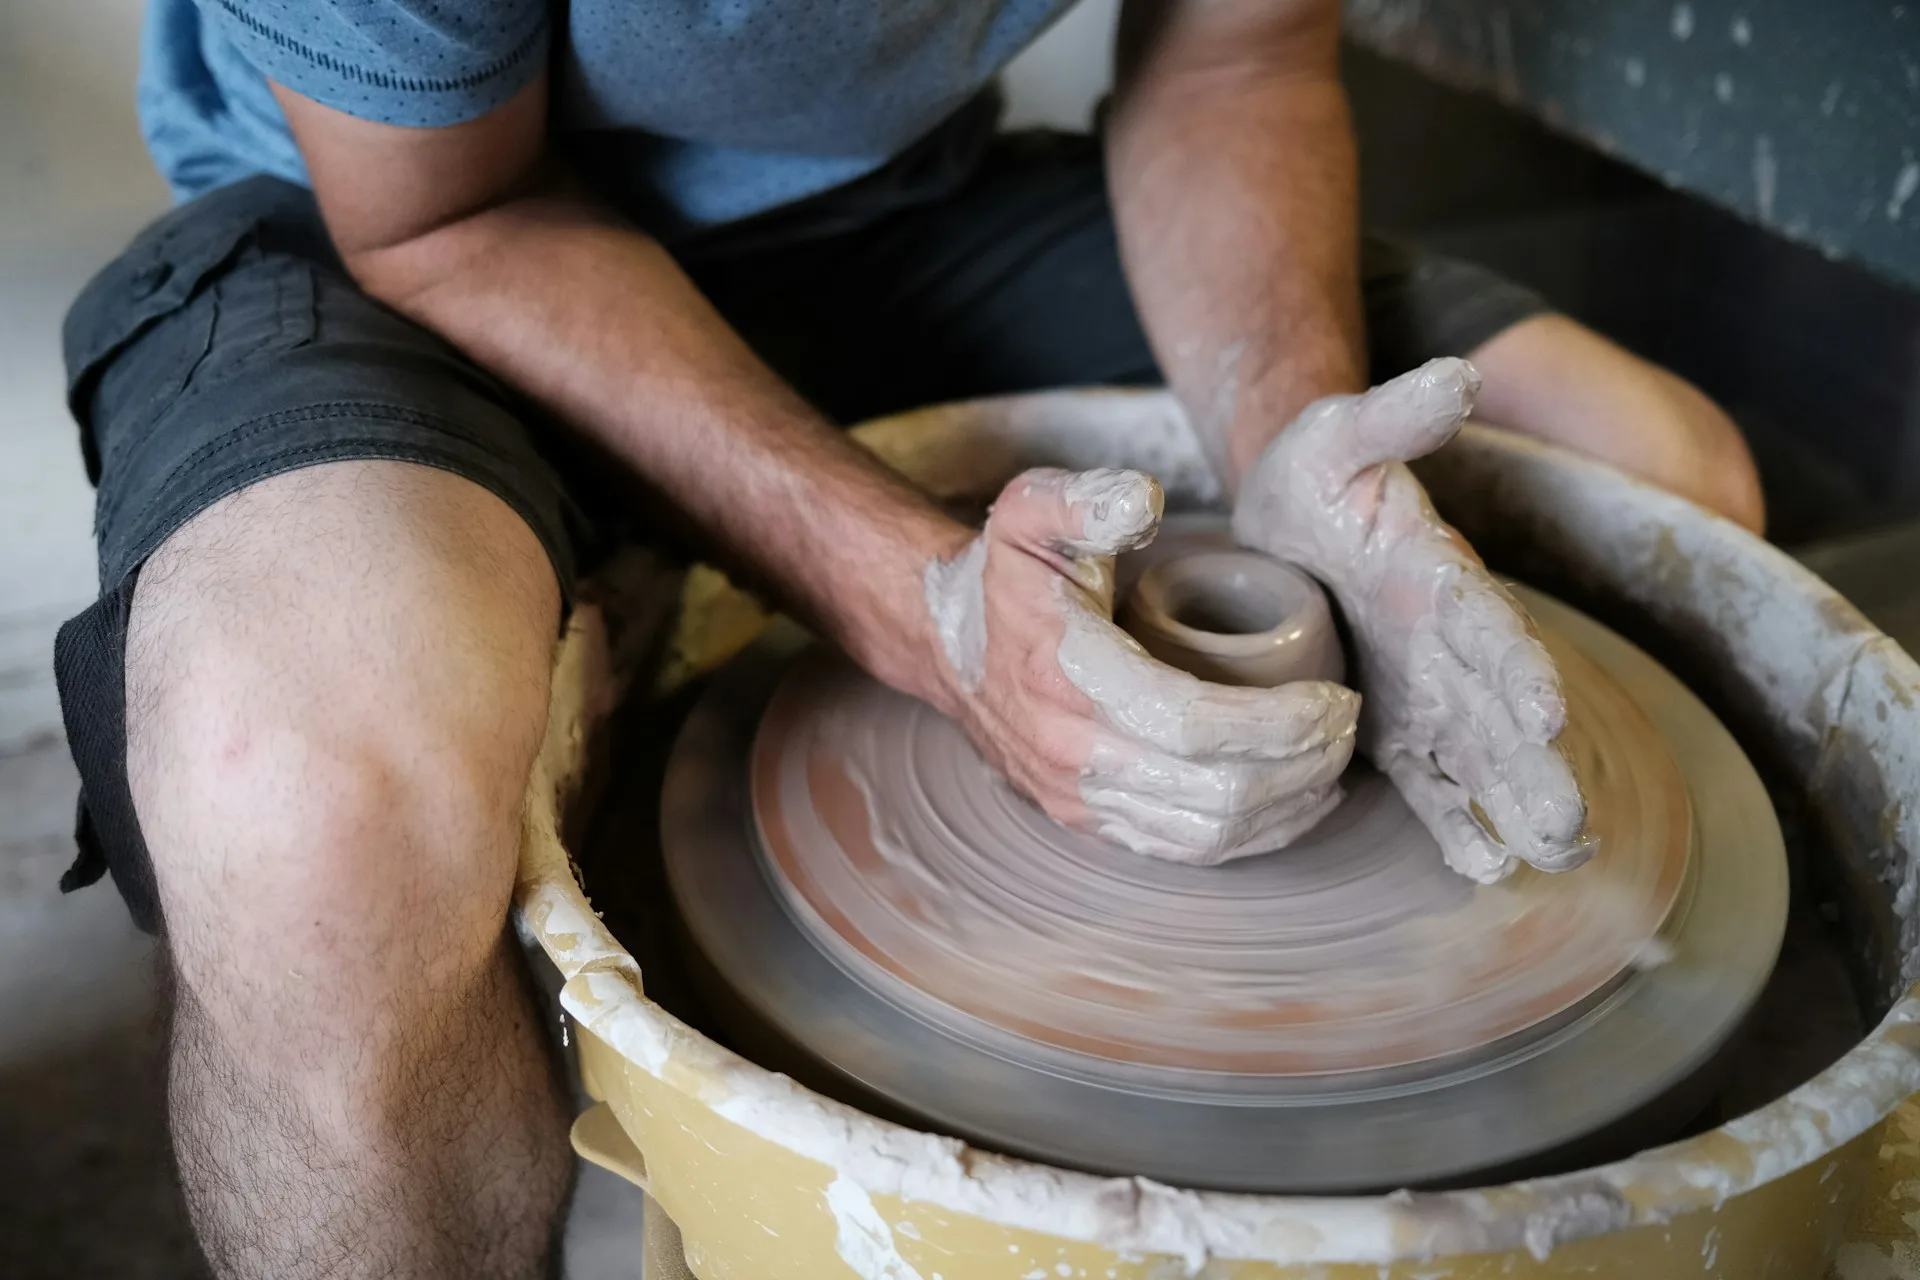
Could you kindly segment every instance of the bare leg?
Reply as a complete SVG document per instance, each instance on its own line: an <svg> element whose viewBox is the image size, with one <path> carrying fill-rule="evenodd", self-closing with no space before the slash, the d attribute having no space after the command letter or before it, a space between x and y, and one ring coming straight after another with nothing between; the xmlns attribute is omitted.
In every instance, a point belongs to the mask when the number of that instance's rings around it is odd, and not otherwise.
<svg viewBox="0 0 1920 1280"><path fill-rule="evenodd" d="M1475 410L1492 423L1567 446L1682 495L1759 533L1764 525L1764 507L1756 468L1737 427L1722 410L1692 385L1562 315L1542 315L1516 324L1475 349L1470 356L1485 381Z"/></svg>
<svg viewBox="0 0 1920 1280"><path fill-rule="evenodd" d="M545 719L559 592L536 537L502 501L465 479L404 463L353 461L277 476L220 502L171 538L145 567L136 594L128 651L130 785L157 874L177 992L168 1093L178 1158L196 1230L221 1276L535 1277L545 1273L569 1171L564 1102L507 923L523 792Z"/></svg>

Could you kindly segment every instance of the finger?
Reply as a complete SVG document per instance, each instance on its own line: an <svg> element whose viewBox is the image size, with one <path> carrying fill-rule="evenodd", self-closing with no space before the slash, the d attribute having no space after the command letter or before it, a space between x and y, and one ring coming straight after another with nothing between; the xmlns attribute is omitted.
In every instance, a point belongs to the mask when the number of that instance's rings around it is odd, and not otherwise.
<svg viewBox="0 0 1920 1280"><path fill-rule="evenodd" d="M990 524L1001 537L1018 545L1075 558L1111 556L1149 543L1157 530L1164 504L1164 494L1158 482L1141 471L1107 468L1078 472L1044 468L1027 471L1005 486L991 513Z"/></svg>
<svg viewBox="0 0 1920 1280"><path fill-rule="evenodd" d="M1354 739L1346 735L1282 761L1240 756L1216 759L1183 759L1134 742L1104 738L1096 741L1082 780L1082 792L1091 804L1099 797L1115 792L1150 798L1192 812L1230 820L1258 812L1282 800L1336 781L1350 762Z"/></svg>
<svg viewBox="0 0 1920 1280"><path fill-rule="evenodd" d="M1566 705L1557 668L1517 602L1479 569L1465 567L1451 589L1442 592L1437 606L1441 632L1453 654L1498 693L1525 741L1543 745L1556 739L1565 726Z"/></svg>
<svg viewBox="0 0 1920 1280"><path fill-rule="evenodd" d="M1353 735L1360 699L1355 692L1330 682L1302 681L1267 689L1210 684L1153 659L1131 636L1085 608L1070 607L1057 656L1060 670L1093 704L1101 719L1111 728L1177 757L1251 756L1278 760L1321 751L1330 743Z"/></svg>
<svg viewBox="0 0 1920 1280"><path fill-rule="evenodd" d="M1570 855L1585 823L1585 805L1578 782L1565 756L1553 746L1530 740L1521 730L1504 701L1494 698L1483 679L1446 648L1426 656L1429 678L1436 681L1451 715L1437 726L1435 754L1439 767L1466 787L1480 804L1506 846L1530 862L1559 861Z"/></svg>
<svg viewBox="0 0 1920 1280"><path fill-rule="evenodd" d="M1400 755L1382 766L1411 810L1434 838L1450 868L1479 883L1494 883L1512 872L1518 860L1500 845L1473 815L1470 797L1465 789L1439 772L1430 760L1419 760L1410 755Z"/></svg>
<svg viewBox="0 0 1920 1280"><path fill-rule="evenodd" d="M1343 794L1335 782L1290 797L1258 813L1230 821L1161 804L1147 798L1117 792L1089 805L1099 835L1141 854L1193 865L1209 865L1284 848L1308 832L1339 804Z"/></svg>
<svg viewBox="0 0 1920 1280"><path fill-rule="evenodd" d="M1436 745L1437 765L1473 798L1507 852L1545 870L1565 870L1582 863L1593 851L1583 839L1586 806L1576 779L1565 757L1555 747L1523 742L1502 747L1457 720Z"/></svg>
<svg viewBox="0 0 1920 1280"><path fill-rule="evenodd" d="M1428 695L1438 697L1439 713L1431 722L1430 732L1441 766L1450 775L1475 790L1492 785L1500 765L1527 743L1505 700L1497 694L1494 683L1460 657L1439 628L1418 628L1408 642L1408 651Z"/></svg>
<svg viewBox="0 0 1920 1280"><path fill-rule="evenodd" d="M1493 697L1485 682L1446 646L1436 644L1421 660L1428 677L1438 688L1449 714L1436 724L1431 766L1479 805L1482 814L1507 852L1543 869L1564 869L1578 864L1592 853L1581 841L1586 809L1579 785L1565 756L1554 747L1525 739L1505 703Z"/></svg>
<svg viewBox="0 0 1920 1280"><path fill-rule="evenodd" d="M1357 473L1380 463L1413 460L1433 452L1452 438L1470 411L1480 384L1479 375L1467 361L1452 356L1430 361L1365 393L1353 406L1337 447L1348 471Z"/></svg>
<svg viewBox="0 0 1920 1280"><path fill-rule="evenodd" d="M1508 844L1526 861L1546 871L1562 871L1581 865L1593 855L1596 846L1585 834L1586 804L1574 772L1565 755L1554 747L1528 743L1507 764L1505 775L1513 809L1520 815L1523 826L1518 839L1508 837Z"/></svg>

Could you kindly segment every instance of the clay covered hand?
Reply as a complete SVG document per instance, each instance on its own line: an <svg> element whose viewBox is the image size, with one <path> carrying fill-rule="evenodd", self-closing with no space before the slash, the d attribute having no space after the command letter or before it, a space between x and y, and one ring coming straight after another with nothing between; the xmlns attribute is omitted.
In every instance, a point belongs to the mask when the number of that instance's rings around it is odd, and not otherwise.
<svg viewBox="0 0 1920 1280"><path fill-rule="evenodd" d="M1203 864L1283 846L1309 829L1339 802L1338 779L1352 753L1359 699L1340 684L1302 681L1267 690L1213 685L1159 662L1113 622L1113 556L1153 539L1163 499L1157 481L1136 471L1028 471L1004 488L981 534L954 555L928 565L925 595L950 669L943 709L961 724L988 761L1056 820L1152 856Z"/></svg>
<svg viewBox="0 0 1920 1280"><path fill-rule="evenodd" d="M1522 861L1556 872L1579 865L1593 852L1582 836L1586 807L1577 779L1555 743L1567 716L1558 672L1520 607L1458 533L1441 520L1406 464L1451 440L1471 408L1480 380L1466 361L1442 358L1361 395L1328 397L1311 405L1268 446L1242 485L1233 519L1241 543L1297 564L1322 580L1339 603L1351 633L1358 684L1365 696L1360 725L1361 749L1386 773L1438 842L1450 866L1478 882L1497 881Z"/></svg>

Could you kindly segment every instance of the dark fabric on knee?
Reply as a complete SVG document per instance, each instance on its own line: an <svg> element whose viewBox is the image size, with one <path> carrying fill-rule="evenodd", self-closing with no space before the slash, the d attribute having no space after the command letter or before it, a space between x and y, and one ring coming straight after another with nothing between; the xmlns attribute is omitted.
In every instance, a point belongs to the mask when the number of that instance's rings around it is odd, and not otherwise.
<svg viewBox="0 0 1920 1280"><path fill-rule="evenodd" d="M1551 310L1541 295L1478 264L1426 252L1408 243L1375 235L1364 237L1361 258L1362 289L1369 343L1370 380L1377 383L1440 356L1464 356L1516 323Z"/></svg>
<svg viewBox="0 0 1920 1280"><path fill-rule="evenodd" d="M55 665L68 737L81 777L78 860L62 881L72 889L111 873L141 928L161 927L152 866L133 810L126 772L125 643L139 568L167 537L215 501L272 475L332 461L389 459L437 467L478 483L506 501L540 537L568 599L582 556L597 554L598 540L560 473L572 445L450 345L363 295L338 263L309 191L261 177L218 191L161 218L90 282L68 314L64 335L69 394L90 476L98 487L95 528L100 560L100 599L60 630Z"/></svg>
<svg viewBox="0 0 1920 1280"><path fill-rule="evenodd" d="M529 409L447 343L370 299L355 286L334 254L310 192L276 179L256 177L177 209L150 228L88 285L69 313L64 333L70 404L97 492L96 525L103 589L110 589L186 520L218 499L268 475L332 460L389 458L442 467L484 485L515 507L540 537L565 585L572 585L576 547L587 531L555 470L559 433L528 430Z"/></svg>
<svg viewBox="0 0 1920 1280"><path fill-rule="evenodd" d="M160 931L160 908L151 863L134 811L126 770L125 640L133 587L131 578L60 628L55 642L55 671L68 741L83 782L76 815L77 860L61 877L60 888L65 893L92 883L110 871L137 927L150 934Z"/></svg>

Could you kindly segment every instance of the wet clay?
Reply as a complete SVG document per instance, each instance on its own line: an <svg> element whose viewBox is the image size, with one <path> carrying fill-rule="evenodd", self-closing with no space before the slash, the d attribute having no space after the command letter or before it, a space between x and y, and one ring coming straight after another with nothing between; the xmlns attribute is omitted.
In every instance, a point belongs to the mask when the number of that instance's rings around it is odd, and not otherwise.
<svg viewBox="0 0 1920 1280"><path fill-rule="evenodd" d="M1498 1177L1485 1171L1634 1114L1725 1040L1763 981L1784 916L1786 865L1768 796L1730 736L1679 682L1615 635L1528 595L1532 615L1596 659L1651 716L1688 781L1698 821L1698 852L1668 964L1635 973L1559 1036L1412 1093L1369 1091L1311 1105L1231 1105L1074 1083L1062 1071L1016 1067L901 1011L846 975L777 895L751 828L746 766L771 693L805 640L782 630L716 676L675 748L661 819L664 853L688 948L732 997L720 1021L761 1063L828 1091L828 1099L731 1054L662 1012L576 890L557 839L521 907L571 981L568 1009L602 1045L600 1082L635 1092L623 1111L662 1191L679 1187L691 1223L712 1207L700 1189L801 1166L858 1182L892 1219L909 1212L937 1254L912 1254L921 1232L894 1228L923 1274L958 1243L928 1226L1043 1231L1117 1250L1105 1264L1175 1274L1254 1272L1354 1263L1499 1271L1503 1260L1449 1256L1525 1247L1539 1253L1575 1237L1640 1225L1634 1236L1590 1245L1697 1269L1711 1241L1732 1239L1759 1219L1811 1203L1831 1226L1846 1210L1821 1208L1850 1175L1833 1167L1875 1144L1859 1137L1912 1089L1913 1009L1903 1005L1849 1067L1731 1127L1603 1169L1586 1146L1541 1165L1581 1172L1481 1190L1328 1200L1323 1194ZM1484 432L1462 443L1487 492L1453 484L1452 498L1486 519L1467 530L1478 546L1502 541L1509 562L1546 546L1554 564L1624 590L1662 633L1703 639L1700 664L1768 694L1763 716L1751 692L1728 700L1798 742L1859 742L1872 731L1881 649L1859 658L1859 639L1809 628L1799 645L1754 642L1742 619L1808 616L1838 601L1767 548L1676 500L1534 443ZM937 433L953 450L927 472L951 495L989 492L1024 465L1139 464L1107 449L1137 447L1104 406L1122 394L1075 395L917 416L898 437L919 447ZM1873 753L1790 758L1822 788L1859 797L1857 764L1908 760L1876 738ZM1646 551L1696 536L1719 538L1693 583L1677 585ZM762 1237L752 1220L768 1199L720 1196L708 1243ZM868 1088L838 1095L873 1112L916 1116L913 1131L829 1099L850 1080ZM1192 1188L1317 1192L1313 1198L1224 1195ZM1630 1151L1673 1132L1635 1124ZM1888 733L1903 728L1903 702L1879 708ZM1021 452L1016 430L1046 436L1047 451ZM1803 1172L1787 1201L1765 1180ZM1868 726L1854 739L1831 728L1842 718ZM1000 1158L994 1151L1035 1155L1051 1167ZM549 885L569 906L545 916ZM1083 1177L1062 1166L1145 1177ZM1005 1272L1050 1266L1051 1251ZM1611 855L1570 875L1580 883Z"/></svg>
<svg viewBox="0 0 1920 1280"><path fill-rule="evenodd" d="M1304 572L1261 554L1237 549L1204 549L1160 561L1144 571L1127 596L1118 620L1155 658L1214 683L1270 687L1297 680L1343 681L1345 662L1325 595Z"/></svg>
<svg viewBox="0 0 1920 1280"><path fill-rule="evenodd" d="M1646 716L1614 680L1569 643L1547 634L1569 701L1568 749L1589 787L1591 829L1602 852L1577 873L1555 876L1524 867L1499 884L1477 885L1448 869L1435 843L1384 778L1359 766L1348 773L1346 801L1290 848L1209 868L1153 860L1059 827L996 777L955 726L923 704L885 688L833 654L812 653L790 672L769 706L751 752L750 785L761 850L777 890L806 931L855 979L912 1013L1011 1054L1061 1050L1081 1062L1109 1063L1130 1081L1157 1070L1279 1077L1378 1070L1509 1049L1533 1031L1559 1025L1659 952L1656 937L1682 902L1693 832L1687 790L1676 764Z"/></svg>
<svg viewBox="0 0 1920 1280"><path fill-rule="evenodd" d="M1522 862L1549 871L1571 870L1593 855L1582 788L1557 742L1567 714L1561 681L1522 608L1436 510L1405 462L1429 455L1455 437L1475 399L1480 377L1464 359L1440 357L1358 396L1330 396L1309 406L1268 444L1243 480L1232 519L1234 541L1299 565L1325 585L1343 614L1364 706L1360 710L1359 744L1435 836L1450 866L1478 882L1496 882Z"/></svg>

